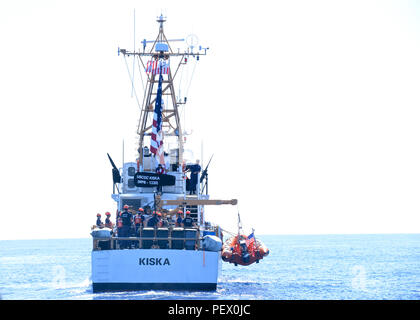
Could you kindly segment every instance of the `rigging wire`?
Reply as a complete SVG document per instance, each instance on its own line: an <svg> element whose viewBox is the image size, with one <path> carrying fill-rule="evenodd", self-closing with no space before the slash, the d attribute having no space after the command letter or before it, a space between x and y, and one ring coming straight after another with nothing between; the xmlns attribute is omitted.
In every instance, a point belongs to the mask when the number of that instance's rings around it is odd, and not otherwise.
<svg viewBox="0 0 420 320"><path fill-rule="evenodd" d="M178 90L179 88L179 99L181 99L181 88L182 80L184 72L184 65L181 69L181 72L178 83L179 83ZM182 57L181 59L183 59Z"/></svg>
<svg viewBox="0 0 420 320"><path fill-rule="evenodd" d="M179 87L178 85L179 91L179 99L181 99L181 89L182 81L185 71L185 66L186 65L182 66L181 74L179 80ZM186 130L186 113L185 109L186 105L184 104L181 112L182 112L181 116L183 120L183 126L185 132Z"/></svg>
<svg viewBox="0 0 420 320"><path fill-rule="evenodd" d="M135 38L136 38L135 33L135 10L134 8L133 20L134 18L133 27L133 39L134 43L133 48L133 52L135 52L136 45ZM133 66L132 83L132 88L131 97L133 97L134 85L134 81L135 65L136 59L135 61L135 56L133 56Z"/></svg>
<svg viewBox="0 0 420 320"><path fill-rule="evenodd" d="M125 55L124 54L124 59L128 74L131 81L133 81L133 77L132 79L129 68L127 62ZM133 87L134 94L138 105L140 110L141 110L141 106L139 102L137 94L135 88Z"/></svg>
<svg viewBox="0 0 420 320"><path fill-rule="evenodd" d="M238 212L237 210L238 218L238 232L235 233L227 230L221 227L220 227L223 232L227 232L225 233L232 235L230 236L235 236L241 234L243 234L243 230L242 223L240 217L239 209L239 205L237 205ZM252 233L254 233L254 228L252 228Z"/></svg>
<svg viewBox="0 0 420 320"><path fill-rule="evenodd" d="M195 62L191 76L189 84L186 91L186 97L188 97L188 94L192 81L195 71L197 65L197 61L195 61Z"/></svg>
<svg viewBox="0 0 420 320"><path fill-rule="evenodd" d="M191 74L188 86L186 89L185 93L185 97L188 97L188 94L192 81L195 71L197 65L197 61L195 61L192 73ZM184 122L184 131L187 132L186 129L187 128L186 123L186 117L185 104L184 106L183 114Z"/></svg>
<svg viewBox="0 0 420 320"><path fill-rule="evenodd" d="M233 236L236 236L236 233L231 232L221 227L219 228L224 232Z"/></svg>
<svg viewBox="0 0 420 320"><path fill-rule="evenodd" d="M145 87L142 75L142 71L141 73L142 70L140 66L140 65L139 61L137 64L139 69L139 72L142 84L143 90L144 91L145 91ZM140 62L140 58L138 55L137 57L139 60Z"/></svg>
<svg viewBox="0 0 420 320"><path fill-rule="evenodd" d="M186 77L186 82L188 82L189 80L188 86L184 86L183 90L185 93L184 92L184 97L188 98L188 94L192 81L195 71L197 63L196 59L195 61L192 72L189 70L191 70L190 65L189 63L187 67L185 63L183 67L182 66L181 76L179 80L179 93L180 97L178 98L181 98L181 84L182 78ZM182 112L181 117L183 117L184 129L185 132L187 132L186 108L185 110L186 105L184 103L184 108L182 108ZM191 72L190 76L187 74ZM188 70L184 69L187 68Z"/></svg>

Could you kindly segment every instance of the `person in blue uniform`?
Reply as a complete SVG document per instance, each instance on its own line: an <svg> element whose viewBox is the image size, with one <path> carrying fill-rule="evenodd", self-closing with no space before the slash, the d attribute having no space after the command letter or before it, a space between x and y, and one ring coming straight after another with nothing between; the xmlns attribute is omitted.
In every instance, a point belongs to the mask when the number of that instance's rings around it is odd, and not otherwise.
<svg viewBox="0 0 420 320"><path fill-rule="evenodd" d="M104 226L107 228L111 229L110 233L111 233L112 236L114 232L113 233L113 228L114 226L110 218L111 218L111 216L110 212L107 212L105 213L106 217Z"/></svg>
<svg viewBox="0 0 420 320"><path fill-rule="evenodd" d="M98 213L97 215L96 226L99 227L103 227L103 224L101 220L101 214Z"/></svg>
<svg viewBox="0 0 420 320"><path fill-rule="evenodd" d="M111 216L110 212L106 212L105 214L106 216L105 223L105 227L112 229L113 225L113 224L110 218Z"/></svg>
<svg viewBox="0 0 420 320"><path fill-rule="evenodd" d="M176 227L181 227L182 225L183 220L182 215L183 212L180 209L177 214L176 225Z"/></svg>
<svg viewBox="0 0 420 320"><path fill-rule="evenodd" d="M149 220L147 224L148 227L153 227L155 228L159 226L160 219L159 218L158 213L154 211L153 214L153 215Z"/></svg>
<svg viewBox="0 0 420 320"><path fill-rule="evenodd" d="M186 211L186 216L183 220L182 223L184 228L194 227L193 226L195 225L193 220L190 215L190 211Z"/></svg>
<svg viewBox="0 0 420 320"><path fill-rule="evenodd" d="M121 212L120 217L122 221L122 226L119 232L119 237L129 237L130 233L130 229L132 224L132 215L128 210L129 206L128 205L124 205L123 211ZM128 245L128 241L122 241L121 246L122 248L126 248Z"/></svg>
<svg viewBox="0 0 420 320"><path fill-rule="evenodd" d="M196 164L190 166L191 175L190 176L190 195L198 193L196 191L196 189L198 181L198 176L201 170L201 166L199 164L200 160L196 160Z"/></svg>

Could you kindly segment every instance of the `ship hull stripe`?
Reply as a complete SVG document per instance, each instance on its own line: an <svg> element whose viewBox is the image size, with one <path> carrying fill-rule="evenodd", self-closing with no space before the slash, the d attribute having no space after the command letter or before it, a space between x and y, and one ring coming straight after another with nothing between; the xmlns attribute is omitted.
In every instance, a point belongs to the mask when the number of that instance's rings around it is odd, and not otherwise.
<svg viewBox="0 0 420 320"><path fill-rule="evenodd" d="M92 283L93 292L116 291L125 290L123 291L146 290L168 290L191 291L215 291L217 288L217 283Z"/></svg>

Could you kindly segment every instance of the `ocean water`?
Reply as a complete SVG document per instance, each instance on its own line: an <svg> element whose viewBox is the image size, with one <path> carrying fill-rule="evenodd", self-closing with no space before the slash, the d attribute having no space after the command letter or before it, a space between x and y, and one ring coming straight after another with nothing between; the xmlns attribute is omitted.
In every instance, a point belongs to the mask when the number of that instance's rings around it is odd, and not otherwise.
<svg viewBox="0 0 420 320"><path fill-rule="evenodd" d="M270 254L259 263L246 267L224 263L217 291L207 292L134 291L130 292L93 293L90 277L92 239L26 240L0 241L0 294L2 299L32 299L41 300L54 299L77 300L96 299L192 299L265 300L269 299L282 300L330 299L335 300L369 300L373 299L420 300L420 235L410 234L408 235L312 235L262 236L258 237L270 248Z"/></svg>

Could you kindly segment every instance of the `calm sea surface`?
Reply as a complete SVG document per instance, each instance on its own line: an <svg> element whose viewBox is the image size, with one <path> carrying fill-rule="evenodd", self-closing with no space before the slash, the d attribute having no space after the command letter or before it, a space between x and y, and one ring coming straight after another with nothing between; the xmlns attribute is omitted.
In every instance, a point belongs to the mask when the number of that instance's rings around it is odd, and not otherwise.
<svg viewBox="0 0 420 320"><path fill-rule="evenodd" d="M246 267L235 267L224 262L217 291L213 292L189 292L143 291L107 293L93 293L90 277L92 239L28 240L0 241L0 294L2 299L203 299L333 299L411 299L420 300L420 235L349 235L265 236L258 237L270 248L270 255L257 264Z"/></svg>

